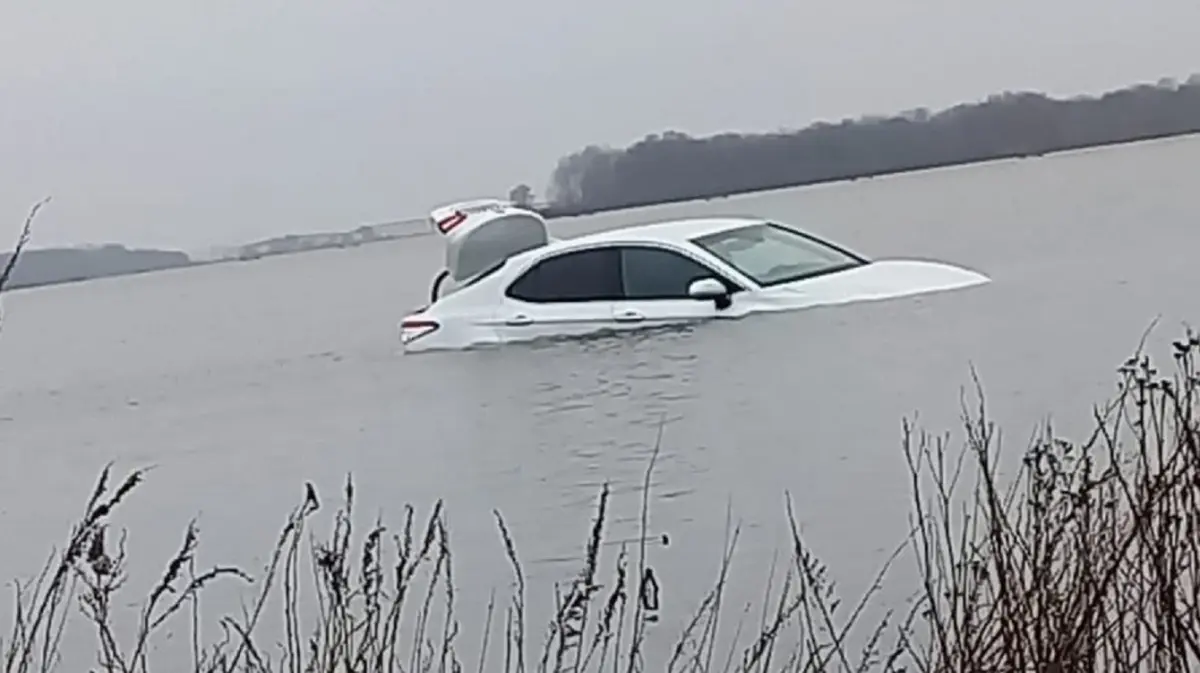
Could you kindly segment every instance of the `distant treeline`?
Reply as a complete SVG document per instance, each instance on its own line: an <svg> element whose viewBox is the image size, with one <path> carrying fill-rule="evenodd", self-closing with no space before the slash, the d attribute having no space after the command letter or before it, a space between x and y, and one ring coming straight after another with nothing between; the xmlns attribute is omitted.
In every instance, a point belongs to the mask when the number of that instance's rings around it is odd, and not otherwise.
<svg viewBox="0 0 1200 673"><path fill-rule="evenodd" d="M625 149L591 146L560 160L551 177L544 213L549 216L566 216L606 210L727 195L997 159L1040 155L1052 152L1200 132L1200 75L1194 75L1181 85L1172 79L1113 91L1100 96L1056 99L1037 93L1003 93L974 104L962 104L934 114L922 108L890 117L866 117L834 123L817 123L796 132L742 135L730 133L699 139L674 131L649 136Z"/></svg>
<svg viewBox="0 0 1200 673"><path fill-rule="evenodd" d="M184 253L179 251L130 249L114 244L96 248L64 248L26 249L21 253L6 289L61 283L110 276L152 271L191 265L193 261ZM6 264L12 253L0 253L0 269Z"/></svg>

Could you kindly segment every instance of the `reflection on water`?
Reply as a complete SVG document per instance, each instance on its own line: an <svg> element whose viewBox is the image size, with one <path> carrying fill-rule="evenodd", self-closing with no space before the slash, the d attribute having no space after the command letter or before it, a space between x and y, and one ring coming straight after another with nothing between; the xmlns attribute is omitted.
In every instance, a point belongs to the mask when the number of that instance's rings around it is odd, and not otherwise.
<svg viewBox="0 0 1200 673"><path fill-rule="evenodd" d="M1086 422L1090 404L1111 392L1111 369L1125 358L1152 317L1172 326L1195 312L1195 209L1191 183L1176 176L1200 159L1200 142L1186 141L774 193L564 221L553 226L584 232L650 217L747 213L778 217L877 257L937 258L984 271L994 282L963 291L613 336L401 357L393 340L395 319L420 302L440 259L434 240L422 239L7 294L0 351L0 527L11 544L0 553L0 576L29 575L64 533L102 464L157 467L119 518L131 529L133 589L151 582L190 518L199 514L203 561L260 565L307 479L331 502L348 472L355 474L361 517L397 520L408 502L423 516L442 498L451 522L464 615L479 615L490 589L510 581L492 510L504 513L538 595L529 604L542 610L553 601L547 582L574 574L602 483L613 486L607 559L637 535L641 484L657 438L663 433L652 482L651 553L664 590L663 627L672 633L715 578L729 513L741 527L732 601L758 597L774 550L785 549L783 495L791 493L804 533L854 594L907 530L907 494L899 445L900 420L916 412L933 431L954 429L970 366L978 367L994 417L1020 439L1049 411L1064 431ZM82 633L73 650L90 658L91 639Z"/></svg>

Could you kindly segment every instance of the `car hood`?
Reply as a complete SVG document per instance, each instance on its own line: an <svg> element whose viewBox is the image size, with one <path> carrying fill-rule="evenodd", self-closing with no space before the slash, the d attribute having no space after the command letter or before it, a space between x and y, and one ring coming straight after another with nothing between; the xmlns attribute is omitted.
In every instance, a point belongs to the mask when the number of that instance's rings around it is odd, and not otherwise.
<svg viewBox="0 0 1200 673"><path fill-rule="evenodd" d="M837 303L883 299L963 288L987 283L991 280L981 273L945 263L916 260L877 260L856 268L798 281L766 289L763 294L781 302L801 301L805 303Z"/></svg>

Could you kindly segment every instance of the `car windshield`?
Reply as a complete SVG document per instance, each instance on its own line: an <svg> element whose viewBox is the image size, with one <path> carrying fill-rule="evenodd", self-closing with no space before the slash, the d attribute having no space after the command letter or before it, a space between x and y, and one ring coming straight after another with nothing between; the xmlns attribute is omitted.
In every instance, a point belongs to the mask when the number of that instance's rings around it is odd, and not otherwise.
<svg viewBox="0 0 1200 673"><path fill-rule="evenodd" d="M694 243L751 278L762 287L773 286L855 267L867 263L865 259L816 238L775 223L758 223L691 239Z"/></svg>

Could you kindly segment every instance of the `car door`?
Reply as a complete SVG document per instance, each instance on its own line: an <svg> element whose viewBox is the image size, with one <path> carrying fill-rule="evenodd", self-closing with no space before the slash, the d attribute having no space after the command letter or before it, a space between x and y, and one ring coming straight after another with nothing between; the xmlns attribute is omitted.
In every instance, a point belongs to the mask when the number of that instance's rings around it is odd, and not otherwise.
<svg viewBox="0 0 1200 673"><path fill-rule="evenodd" d="M517 277L506 289L501 309L496 316L496 326L502 341L522 341L540 337L575 336L611 329L614 325L613 317L614 301L621 298L620 253L613 247L598 247L557 253L537 261Z"/></svg>
<svg viewBox="0 0 1200 673"><path fill-rule="evenodd" d="M614 321L621 327L656 326L678 324L723 317L736 317L739 313L737 305L738 295L744 288L721 273L691 256L667 247L652 245L626 245L620 247L621 261L622 298L614 304ZM699 300L689 296L688 289L692 282L704 278L715 278L729 289L734 305L720 310L712 300Z"/></svg>

